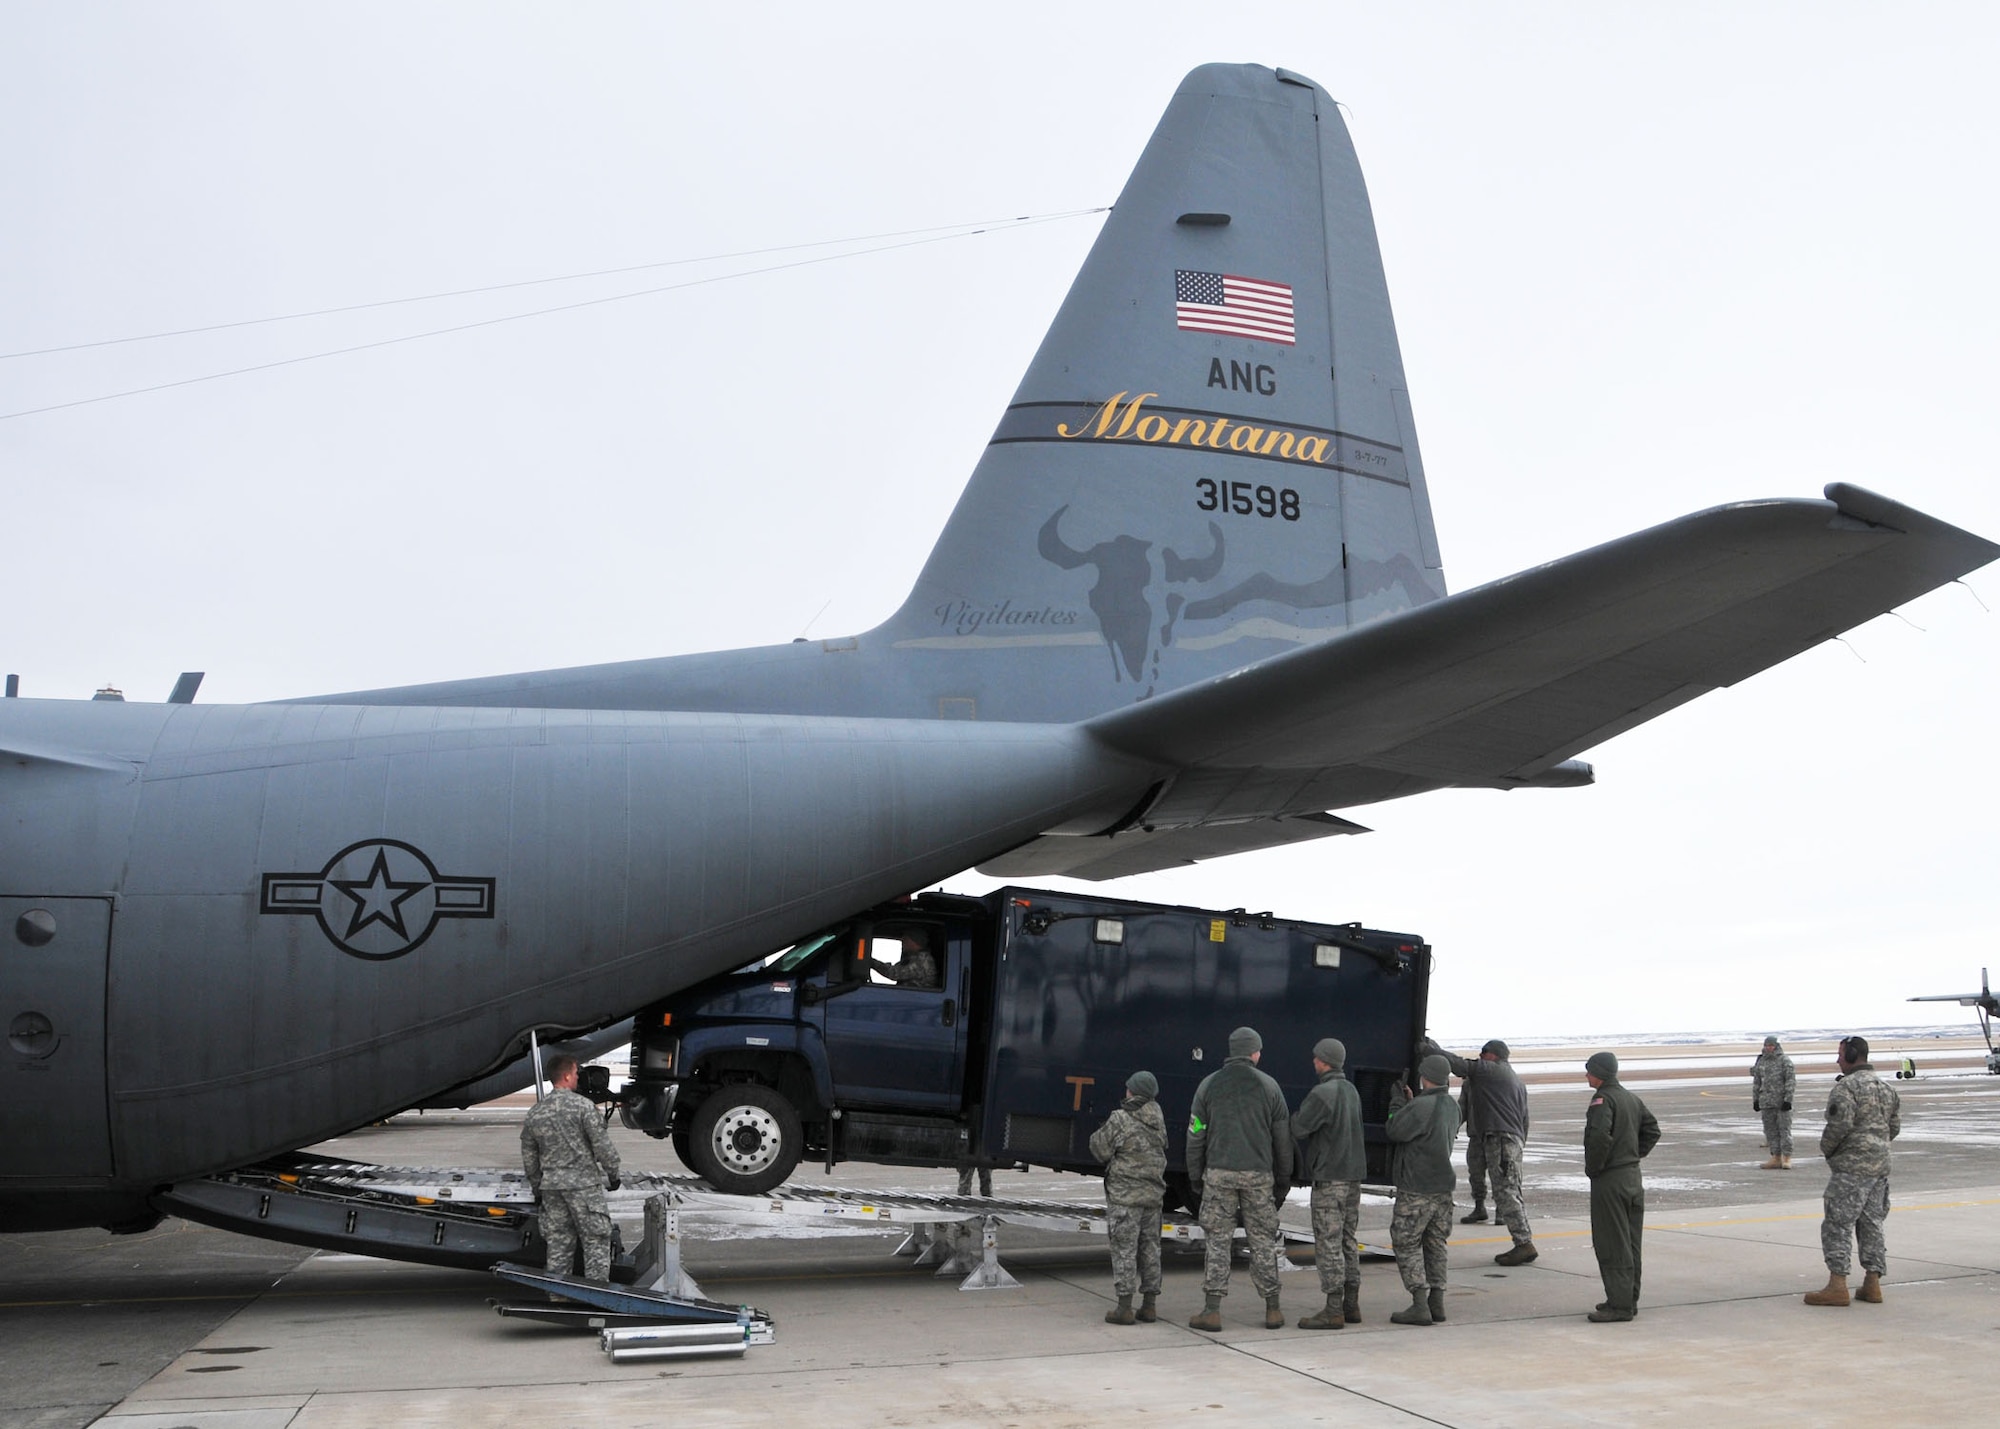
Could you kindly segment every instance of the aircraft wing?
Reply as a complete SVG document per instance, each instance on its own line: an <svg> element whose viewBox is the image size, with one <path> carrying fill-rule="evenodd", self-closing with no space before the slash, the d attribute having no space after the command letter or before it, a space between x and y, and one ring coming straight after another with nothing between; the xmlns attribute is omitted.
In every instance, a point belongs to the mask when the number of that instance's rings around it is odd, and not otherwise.
<svg viewBox="0 0 2000 1429"><path fill-rule="evenodd" d="M1993 999L1990 994L1969 993L1965 994L1913 996L1905 1000L1912 1001L1945 1002L1971 1007L1977 1007Z"/></svg>
<svg viewBox="0 0 2000 1429"><path fill-rule="evenodd" d="M2000 556L2000 546L1860 488L1835 483L1821 500L1776 500L1717 507L1377 621L1330 639L1098 717L1088 727L1111 747L1169 766L1321 771L1333 777L1324 787L1401 793L1448 785L1566 782L1564 760L1708 691L1741 680Z"/></svg>

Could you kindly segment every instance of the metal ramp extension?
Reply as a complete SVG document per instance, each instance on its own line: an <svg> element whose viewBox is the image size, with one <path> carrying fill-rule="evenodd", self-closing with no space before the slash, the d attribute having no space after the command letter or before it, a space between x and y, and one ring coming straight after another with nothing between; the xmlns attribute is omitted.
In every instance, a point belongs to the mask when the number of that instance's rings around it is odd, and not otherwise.
<svg viewBox="0 0 2000 1429"><path fill-rule="evenodd" d="M295 1155L216 1177L174 1185L153 1198L159 1209L212 1226L285 1242L446 1267L487 1271L513 1283L568 1298L570 1304L493 1305L503 1315L629 1336L644 1328L643 1343L604 1342L613 1359L744 1352L749 1345L773 1342L772 1320L762 1310L707 1300L680 1267L677 1216L671 1193L650 1196L643 1207L646 1235L636 1254L619 1254L611 1286L512 1263L545 1258L534 1206L519 1173L392 1169Z"/></svg>
<svg viewBox="0 0 2000 1429"><path fill-rule="evenodd" d="M179 1206L233 1196L238 1217L204 1222L280 1240L485 1270L498 1261L538 1263L543 1257L531 1191L521 1171L402 1167L295 1156L203 1182L174 1187L160 1202L162 1208L204 1220ZM644 1276L659 1291L698 1301L707 1298L682 1263L680 1211L700 1211L748 1224L878 1224L907 1232L894 1253L943 1277L962 1276L962 1290L1001 1289L1019 1284L999 1261L997 1227L1001 1224L1048 1232L1104 1236L1108 1226L1103 1204L1047 1198L1000 1199L905 1191L865 1191L827 1185L787 1184L755 1197L718 1193L697 1177L634 1173L608 1198L614 1217L647 1216L647 1245L659 1242ZM245 1196L269 1195L272 1180L303 1197L329 1199L346 1209L360 1205L362 1240L383 1206L420 1211L419 1223L371 1249L340 1224L309 1240L295 1230L301 1208L279 1199L263 1220L252 1225L241 1218ZM1163 1239L1191 1245L1203 1242L1203 1231L1192 1221L1167 1221L1162 1228ZM648 1250L617 1257L613 1281L637 1281ZM1286 1227L1282 1233L1290 1243L1311 1244L1311 1233ZM1281 1256L1280 1270L1301 1269Z"/></svg>

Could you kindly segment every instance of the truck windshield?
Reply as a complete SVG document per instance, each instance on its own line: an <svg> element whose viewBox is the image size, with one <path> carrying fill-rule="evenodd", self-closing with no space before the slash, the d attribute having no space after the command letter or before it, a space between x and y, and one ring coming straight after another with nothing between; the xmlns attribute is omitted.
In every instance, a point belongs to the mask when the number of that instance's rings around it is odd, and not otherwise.
<svg viewBox="0 0 2000 1429"><path fill-rule="evenodd" d="M836 933L829 931L804 940L783 953L769 966L772 971L787 973L794 971L833 940Z"/></svg>

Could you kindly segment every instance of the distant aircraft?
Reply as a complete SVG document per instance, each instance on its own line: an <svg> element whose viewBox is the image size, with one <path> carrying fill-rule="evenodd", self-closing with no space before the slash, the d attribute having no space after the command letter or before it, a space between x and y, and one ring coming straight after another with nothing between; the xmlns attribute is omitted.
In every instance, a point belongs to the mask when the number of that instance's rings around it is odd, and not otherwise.
<svg viewBox="0 0 2000 1429"><path fill-rule="evenodd" d="M1991 1027L1993 1017L2000 1014L2000 1002L1990 990L1987 969L1982 968L1982 987L1977 993L1970 993L1920 996L1906 999L1912 1001L1939 1002L1954 1002L1960 1005L1975 1008L1979 1024L1987 1049L1986 1067L1989 1073L2000 1074L2000 1050L1996 1050Z"/></svg>
<svg viewBox="0 0 2000 1429"><path fill-rule="evenodd" d="M1709 510L1449 596L1368 198L1340 111L1323 89L1297 74L1234 64L1194 70L1172 100L903 607L876 629L846 638L243 706L5 699L0 710L0 1016L9 1036L0 1106L0 1227L144 1226L155 1188L311 1144L477 1080L522 1055L529 1037L583 1034L866 908L975 866L997 876L1108 878L1358 829L1331 811L1445 787L1572 788L1593 777L1575 755L1718 686L1731 684L1992 560L2000 547L1873 493L1836 483L1819 499L1759 500Z"/></svg>

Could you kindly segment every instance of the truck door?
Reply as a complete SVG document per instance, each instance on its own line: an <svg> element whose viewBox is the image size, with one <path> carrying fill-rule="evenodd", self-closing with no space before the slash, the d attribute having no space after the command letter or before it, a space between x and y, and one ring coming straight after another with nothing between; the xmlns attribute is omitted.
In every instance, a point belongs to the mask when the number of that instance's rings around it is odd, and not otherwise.
<svg viewBox="0 0 2000 1429"><path fill-rule="evenodd" d="M106 1096L105 1007L110 903L107 899L0 897L0 1032L4 1032L4 1082L0 1082L0 1176L7 1178L108 1176L112 1169Z"/></svg>
<svg viewBox="0 0 2000 1429"><path fill-rule="evenodd" d="M969 967L969 943L964 929L922 920L897 920L864 930L862 945L843 954L852 963L848 975L867 977L867 983L824 1002L823 1037L836 1096L842 1102L948 1114L960 1110L966 1037L965 996ZM869 962L902 969L917 945L930 951L937 977L897 982Z"/></svg>

